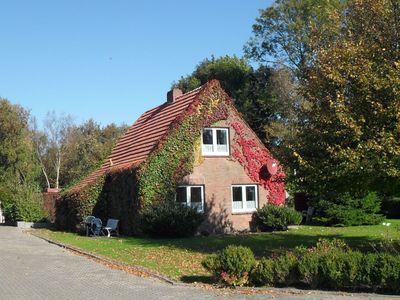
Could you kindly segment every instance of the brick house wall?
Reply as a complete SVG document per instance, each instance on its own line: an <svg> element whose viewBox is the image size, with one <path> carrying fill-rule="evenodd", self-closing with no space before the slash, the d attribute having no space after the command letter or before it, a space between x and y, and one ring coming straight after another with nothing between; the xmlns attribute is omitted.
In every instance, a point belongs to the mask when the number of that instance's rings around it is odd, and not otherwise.
<svg viewBox="0 0 400 300"><path fill-rule="evenodd" d="M257 207L260 208L267 203L268 191L250 179L242 165L230 156L224 156L214 157L206 156L201 158L199 164L194 167L193 173L184 178L182 184L185 185L204 185L204 191L205 211L207 219L202 225L200 230L206 231L212 233L218 233L230 231L231 229L238 230L242 230L251 229L252 212L232 212L232 185L238 184L242 185L247 184L254 184L258 186L258 203ZM234 144L234 138L235 132L230 124L233 122L242 122L244 126L244 131L247 137L255 140L259 143L261 143L252 131L237 114L235 110L231 109L228 119L219 122L211 127L220 127L229 128L230 147L231 151Z"/></svg>

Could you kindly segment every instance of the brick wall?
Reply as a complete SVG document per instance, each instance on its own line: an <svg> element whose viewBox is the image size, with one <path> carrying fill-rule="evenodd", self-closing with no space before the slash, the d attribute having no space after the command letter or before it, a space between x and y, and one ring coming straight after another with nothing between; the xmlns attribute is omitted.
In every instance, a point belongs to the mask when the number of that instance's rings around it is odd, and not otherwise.
<svg viewBox="0 0 400 300"><path fill-rule="evenodd" d="M232 213L232 203L231 186L234 184L257 184L252 181L246 173L245 169L238 162L233 160L231 156L227 157L203 157L200 164L195 167L192 174L184 178L182 184L204 185L205 201L207 220L202 226L201 230L204 230L213 233L228 231L230 226L237 230L250 229L253 213ZM218 122L214 127L229 127L230 145L231 149L234 142L234 130L230 127L230 123L242 120L233 109L228 120ZM267 201L268 191L258 184L258 207L262 207ZM259 143L259 141L249 127L245 124L245 132L247 137L255 139Z"/></svg>
<svg viewBox="0 0 400 300"><path fill-rule="evenodd" d="M50 221L54 222L55 218L55 213L56 211L55 206L56 200L59 196L59 193L57 192L48 192L50 193L45 192L47 193L42 193L43 201L43 205L45 212L48 216L50 220Z"/></svg>

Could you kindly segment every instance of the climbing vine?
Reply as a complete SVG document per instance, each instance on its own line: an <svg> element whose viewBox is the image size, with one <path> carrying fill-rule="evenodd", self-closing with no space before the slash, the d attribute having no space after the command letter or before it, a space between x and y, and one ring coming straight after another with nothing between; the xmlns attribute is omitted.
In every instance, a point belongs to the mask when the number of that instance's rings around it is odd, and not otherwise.
<svg viewBox="0 0 400 300"><path fill-rule="evenodd" d="M284 181L285 175L280 165L275 175L270 175L266 169L266 164L271 161L276 161L267 150L260 147L254 139L247 139L244 130L244 125L240 122L231 122L231 125L235 132L234 141L237 146L233 145L232 148L232 157L240 163L245 168L247 175L254 181L260 183L260 185L269 191L268 198L268 202L275 205L283 205L285 201L285 196Z"/></svg>
<svg viewBox="0 0 400 300"><path fill-rule="evenodd" d="M227 118L228 114L228 104L229 98L225 92L221 89L217 81L212 81L206 85L183 115L176 119L172 124L169 131L159 143L155 149L140 168L138 177L139 187L139 198L143 207L161 200L173 199L175 195L175 188L182 179L193 171L194 165L198 159L196 155L198 148L197 142L200 138L202 128L207 127L216 122Z"/></svg>
<svg viewBox="0 0 400 300"><path fill-rule="evenodd" d="M55 221L58 228L76 231L84 218L92 214L94 208L98 202L104 186L106 176L104 175L99 177L92 183L87 185L81 189L77 190L67 190L61 194L60 198L56 202L56 216Z"/></svg>

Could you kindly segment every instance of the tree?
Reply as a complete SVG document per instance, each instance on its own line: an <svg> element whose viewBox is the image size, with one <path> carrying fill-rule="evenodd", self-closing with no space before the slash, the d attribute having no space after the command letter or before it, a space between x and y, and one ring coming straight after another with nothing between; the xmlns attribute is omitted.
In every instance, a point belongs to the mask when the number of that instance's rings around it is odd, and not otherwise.
<svg viewBox="0 0 400 300"><path fill-rule="evenodd" d="M32 138L33 144L35 149L36 157L38 160L45 180L46 188L50 190L51 186L46 164L46 156L49 145L48 138L45 132L41 131L38 127L36 118L33 117L31 120L32 134Z"/></svg>
<svg viewBox="0 0 400 300"><path fill-rule="evenodd" d="M120 126L113 124L102 127L92 119L91 119L80 125L74 125L72 122L72 117L63 115L57 116L55 112L50 112L44 123L44 130L37 129L36 122L32 122L34 130L33 139L35 145L37 157L42 168L43 178L41 186L49 188L53 186L57 188L69 186L81 179L96 168L100 166L103 161L110 153L117 140L128 127L124 123Z"/></svg>
<svg viewBox="0 0 400 300"><path fill-rule="evenodd" d="M24 109L20 106L11 104L8 100L0 98L0 182L12 178L15 182L20 183L35 181L38 175L39 168L36 162L34 148L31 139L31 132L28 125L29 112Z"/></svg>
<svg viewBox="0 0 400 300"><path fill-rule="evenodd" d="M297 91L314 63L316 50L330 40L324 29L331 23L330 12L341 5L342 0L277 0L273 5L260 11L260 15L253 26L253 35L244 47L245 56L273 70L270 79L269 87L274 106L270 121L264 124L264 129L274 153L286 167L287 181L291 182L294 164L293 145L296 141L299 128L304 121L304 115L301 111L303 107L308 105L306 99ZM315 40L321 43L311 43L312 36L324 35L325 39Z"/></svg>
<svg viewBox="0 0 400 300"><path fill-rule="evenodd" d="M52 180L56 189L59 189L60 185L60 174L63 158L66 152L65 146L69 135L73 127L73 122L71 116L62 114L58 115L53 111L47 113L46 119L44 121L44 131L47 139L43 139L46 143L44 146L46 149L47 168L52 175ZM43 163L41 167L46 169L46 167Z"/></svg>
<svg viewBox="0 0 400 300"><path fill-rule="evenodd" d="M398 1L384 0L351 0L344 8L338 9L332 14L331 19L336 21L329 28L329 45L319 48L315 55L315 62L301 89L302 94L310 104L309 109L303 111L306 117L297 143L294 147L299 171L298 178L303 187L312 194L330 201L336 201L339 195L347 193L356 198L364 197L369 191L377 191L384 194L392 194L400 191L399 181L400 177L400 49L400 10ZM324 36L314 36L311 41L321 44L320 39Z"/></svg>
<svg viewBox="0 0 400 300"><path fill-rule="evenodd" d="M272 136L267 136L265 129L271 120L279 118L275 114L277 104L271 94L271 77L272 71L270 68L263 66L256 70L251 67L247 60L243 58L224 56L225 57L207 59L203 60L195 69L192 74L182 78L177 82L173 83L173 87L177 87L186 92L198 87L213 79L218 79L225 90L234 100L236 108L241 112L245 119L256 133L266 144L273 145L275 144Z"/></svg>
<svg viewBox="0 0 400 300"><path fill-rule="evenodd" d="M0 99L0 199L0 203L7 221L12 222L19 220L32 221L36 221L43 216L42 209L36 181L40 173L40 169L35 156L34 147L31 140L31 132L28 125L29 112L18 105L14 105L5 99Z"/></svg>
<svg viewBox="0 0 400 300"><path fill-rule="evenodd" d="M342 0L277 0L274 5L262 10L253 27L253 36L245 46L244 49L247 57L260 63L273 64L283 64L292 70L294 75L298 78L303 78L314 61L314 51L319 48L321 44L309 42L317 30L320 35L325 35L324 31L331 21L329 17L331 12L341 5Z"/></svg>
<svg viewBox="0 0 400 300"><path fill-rule="evenodd" d="M193 73L185 77L181 77L179 81L173 83L173 87L180 88L183 92L187 92L196 88L204 84L211 79L216 79L220 81L224 89L229 93L232 98L236 99L239 97L242 90L245 86L249 76L253 71L247 60L242 58L226 56L216 58L212 56L211 59L205 59L197 65Z"/></svg>
<svg viewBox="0 0 400 300"><path fill-rule="evenodd" d="M104 159L110 154L113 147L121 135L128 128L124 124L120 126L113 124L102 127L92 119L90 119L84 123L73 128L69 134L65 144L65 152L64 159L60 176L60 182L62 186L68 186L81 179L103 163Z"/></svg>

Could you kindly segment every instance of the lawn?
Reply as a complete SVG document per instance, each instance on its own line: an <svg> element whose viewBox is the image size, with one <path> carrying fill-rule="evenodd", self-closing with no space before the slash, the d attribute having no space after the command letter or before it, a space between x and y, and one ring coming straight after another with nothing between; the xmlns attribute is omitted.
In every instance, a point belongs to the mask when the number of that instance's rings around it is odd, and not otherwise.
<svg viewBox="0 0 400 300"><path fill-rule="evenodd" d="M127 237L105 238L89 238L72 233L44 230L37 230L36 233L57 241L124 263L141 266L154 270L176 280L193 281L206 279L209 275L201 265L202 259L207 255L223 248L231 244L249 246L258 257L276 252L294 248L301 245L312 246L321 238L339 238L345 240L351 247L366 251L370 251L374 249L373 245L388 239L400 241L400 220L387 220L392 224L388 227L381 225L369 226L341 227L302 226L298 229L292 229L286 232L263 233L251 234L197 237L182 239L158 239Z"/></svg>

